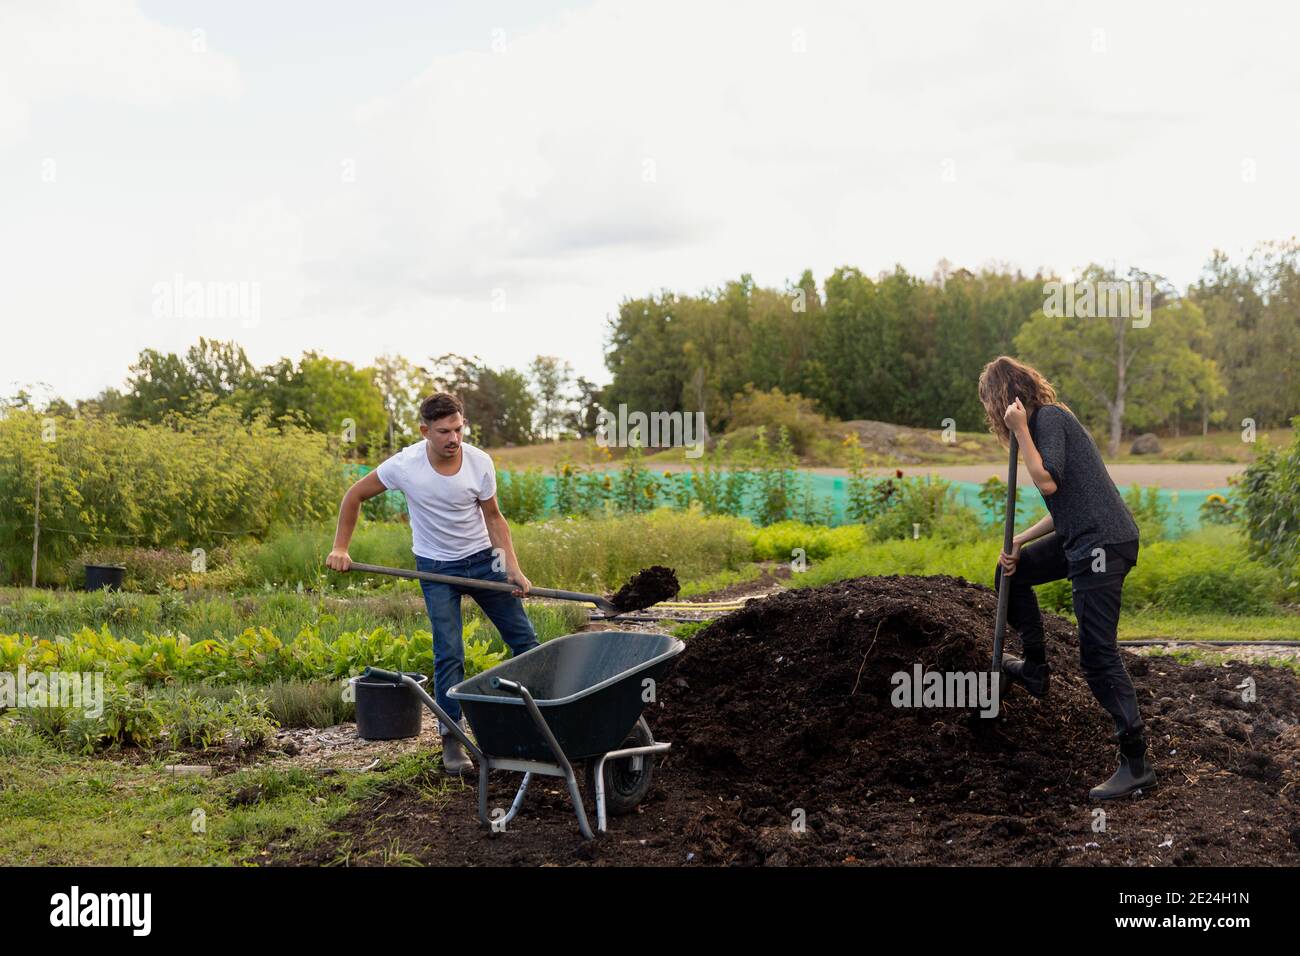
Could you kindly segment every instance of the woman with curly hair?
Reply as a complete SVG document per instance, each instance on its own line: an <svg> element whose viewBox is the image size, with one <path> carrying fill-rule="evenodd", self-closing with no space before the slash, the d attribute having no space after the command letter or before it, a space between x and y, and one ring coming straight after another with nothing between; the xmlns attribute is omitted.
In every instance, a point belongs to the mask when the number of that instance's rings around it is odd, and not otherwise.
<svg viewBox="0 0 1300 956"><path fill-rule="evenodd" d="M1049 514L1014 538L1011 553L1001 553L995 572L995 590L1005 574L1009 579L1008 620L1021 636L1024 659L1005 658L1003 668L1011 683L1021 685L1034 697L1047 698L1050 680L1043 625L1033 586L1068 577L1079 630L1081 667L1093 695L1114 720L1120 753L1118 770L1089 794L1100 801L1125 796L1156 785L1155 771L1149 759L1135 690L1117 648L1117 631L1124 579L1138 559L1139 534L1136 522L1107 471L1094 440L1039 371L1006 355L986 364L979 379L979 395L993 433L1007 447L1014 433L1024 464L1044 500Z"/></svg>

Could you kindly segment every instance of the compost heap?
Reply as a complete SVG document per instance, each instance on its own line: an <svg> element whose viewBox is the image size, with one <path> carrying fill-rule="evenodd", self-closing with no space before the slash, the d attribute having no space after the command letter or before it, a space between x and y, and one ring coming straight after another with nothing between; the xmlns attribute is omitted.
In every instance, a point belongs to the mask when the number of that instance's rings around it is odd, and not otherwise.
<svg viewBox="0 0 1300 956"><path fill-rule="evenodd" d="M674 569L656 565L638 571L610 600L620 614L649 607L661 601L671 599L679 593L680 587Z"/></svg>
<svg viewBox="0 0 1300 956"><path fill-rule="evenodd" d="M1112 720L1094 700L1081 674L1074 627L1059 617L1044 614L1054 681L1047 701L1031 699L1019 686L1008 691L994 720L973 710L895 707L891 702L897 672L989 670L997 598L992 590L953 577L863 577L821 587L794 589L755 601L690 638L658 706L647 712L658 738L674 744L658 786L668 791L654 810L675 822L697 862L754 864L872 862L909 863L1215 862L1300 860L1296 776L1300 706L1294 674L1264 665L1190 666L1124 652L1126 665L1135 682L1162 786L1134 800L1109 803L1110 832L1096 834L1088 791L1116 767ZM1258 682L1258 700L1246 704L1237 685L1248 675ZM1016 654L1020 642L1009 628L1006 652ZM801 813L807 829L795 832Z"/></svg>

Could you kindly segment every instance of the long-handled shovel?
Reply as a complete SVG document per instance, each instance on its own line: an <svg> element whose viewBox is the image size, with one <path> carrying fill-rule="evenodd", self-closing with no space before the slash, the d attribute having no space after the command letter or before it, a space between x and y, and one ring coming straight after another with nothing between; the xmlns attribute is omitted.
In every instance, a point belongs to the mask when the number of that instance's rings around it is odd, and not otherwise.
<svg viewBox="0 0 1300 956"><path fill-rule="evenodd" d="M1000 578L993 644L992 665L992 673L1001 681L1000 688L1005 691L1006 680L1002 672L1003 644L1006 627L1009 593L1009 576L1003 571ZM1010 438L1008 477L1007 484L1008 488L1004 534L1003 553L1010 554L1013 546L1014 530L1016 514L1016 497L1018 470L1018 441L1013 433Z"/></svg>
<svg viewBox="0 0 1300 956"><path fill-rule="evenodd" d="M516 586L509 583L445 575L434 573L372 565L353 562L348 570L382 574L404 578L425 580L471 588L513 592ZM529 589L529 596L594 603L599 610L611 616L625 613L607 599L599 595L538 587L534 586Z"/></svg>

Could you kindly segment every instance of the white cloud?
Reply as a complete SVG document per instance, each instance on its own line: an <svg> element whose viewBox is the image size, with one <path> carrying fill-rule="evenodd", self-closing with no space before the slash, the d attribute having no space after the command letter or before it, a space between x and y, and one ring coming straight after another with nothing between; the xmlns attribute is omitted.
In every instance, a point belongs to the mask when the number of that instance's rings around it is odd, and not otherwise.
<svg viewBox="0 0 1300 956"><path fill-rule="evenodd" d="M602 378L603 320L623 298L665 288L695 292L750 271L764 285L850 263L872 274L898 263L927 276L940 258L972 268L990 261L1067 272L1092 260L1139 266L1186 283L1217 245L1235 251L1294 232L1300 131L1280 106L1300 82L1292 38L1300 14L1282 5L985 4L719 3L600 2L523 33L506 26L507 52L494 53L487 35L477 49L430 56L407 83L345 109L296 79L293 61L245 71L218 53L192 54L190 32L149 23L131 3L5 8L0 67L17 80L0 88L0 141L62 104L108 100L134 105L133 117L154 117L169 98L186 97L195 129L216 130L188 154L161 114L114 148L123 162L81 205L75 173L101 145L74 141L60 149L61 192L23 197L32 219L0 230L0 260L18 264L5 308L34 317L34 327L66 329L66 355L4 364L0 380L31 372L78 396L117 379L140 347L181 348L202 333L241 339L258 362L315 348L362 363L391 348L417 358L452 350L519 367L540 351L565 355L585 374ZM163 325L137 317L149 287L177 271L201 281L261 280L265 318L257 329ZM320 8L342 30L365 9ZM93 208L116 189L130 196L130 210ZM159 148L168 152L166 189L157 184ZM388 52L357 50L359 71ZM220 105L247 84L236 111ZM253 7L242 29L263 29ZM114 329L110 352L95 329Z"/></svg>
<svg viewBox="0 0 1300 956"><path fill-rule="evenodd" d="M194 97L230 96L239 93L239 72L232 59L210 49L203 33L169 28L147 18L132 0L13 0L0 7L0 148L25 138L33 105L70 97L85 97L145 106L161 106Z"/></svg>

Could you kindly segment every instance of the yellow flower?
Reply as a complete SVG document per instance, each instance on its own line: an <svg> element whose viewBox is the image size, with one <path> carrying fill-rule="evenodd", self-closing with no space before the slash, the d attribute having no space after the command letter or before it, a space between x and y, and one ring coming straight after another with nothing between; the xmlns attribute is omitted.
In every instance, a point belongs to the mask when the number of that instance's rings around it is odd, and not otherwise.
<svg viewBox="0 0 1300 956"><path fill-rule="evenodd" d="M1212 494L1207 497L1207 502L1222 503L1227 500L1222 496L1217 494Z"/></svg>
<svg viewBox="0 0 1300 956"><path fill-rule="evenodd" d="M670 471L666 470L663 473L663 477L666 479L671 479L672 475Z"/></svg>

